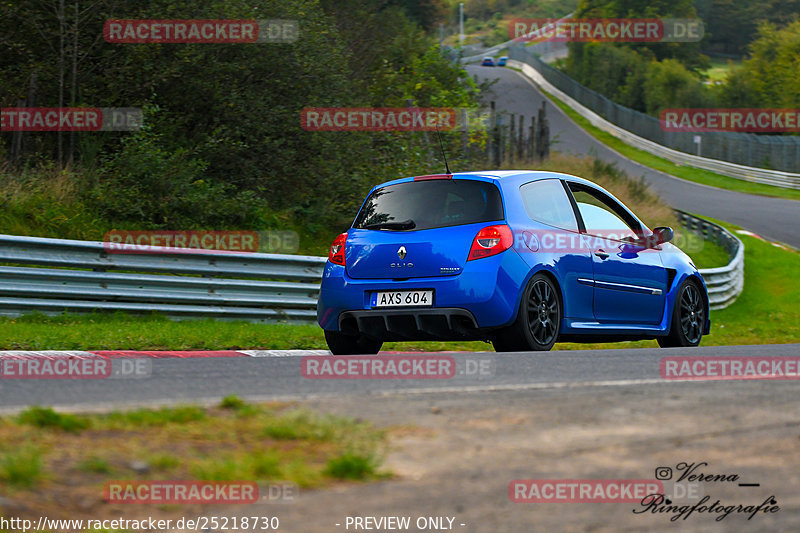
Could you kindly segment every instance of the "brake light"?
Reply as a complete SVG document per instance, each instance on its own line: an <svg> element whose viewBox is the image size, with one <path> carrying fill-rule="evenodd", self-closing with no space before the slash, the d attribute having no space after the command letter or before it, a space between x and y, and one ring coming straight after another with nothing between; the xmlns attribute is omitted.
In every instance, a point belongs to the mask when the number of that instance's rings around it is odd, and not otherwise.
<svg viewBox="0 0 800 533"><path fill-rule="evenodd" d="M430 175L418 176L414 177L414 181L440 180L443 179L452 179L452 174L437 174L435 175Z"/></svg>
<svg viewBox="0 0 800 533"><path fill-rule="evenodd" d="M348 233L344 232L336 237L331 246L329 253L329 261L332 263L345 266L345 246Z"/></svg>
<svg viewBox="0 0 800 533"><path fill-rule="evenodd" d="M468 258L468 261L482 258L498 254L506 250L512 246L513 242L512 232L509 226L505 225L496 225L484 228L479 231L473 241Z"/></svg>

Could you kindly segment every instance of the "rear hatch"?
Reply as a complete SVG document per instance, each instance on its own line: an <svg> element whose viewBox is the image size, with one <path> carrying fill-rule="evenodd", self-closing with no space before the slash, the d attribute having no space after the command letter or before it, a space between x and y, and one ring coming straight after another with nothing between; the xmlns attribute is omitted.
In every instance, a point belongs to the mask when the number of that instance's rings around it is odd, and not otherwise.
<svg viewBox="0 0 800 533"><path fill-rule="evenodd" d="M349 277L363 279L399 279L458 275L464 268L472 242L478 231L489 223L502 221L504 217L502 202L498 188L491 182L459 178L415 180L378 188L368 197L348 234L346 245L346 267Z"/></svg>

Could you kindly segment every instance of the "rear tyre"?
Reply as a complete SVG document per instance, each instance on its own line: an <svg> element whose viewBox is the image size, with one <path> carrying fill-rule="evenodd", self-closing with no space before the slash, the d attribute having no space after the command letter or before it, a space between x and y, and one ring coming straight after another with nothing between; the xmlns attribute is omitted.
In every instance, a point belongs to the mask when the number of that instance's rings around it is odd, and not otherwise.
<svg viewBox="0 0 800 533"><path fill-rule="evenodd" d="M673 309L670 332L667 336L657 338L658 345L663 348L674 347L692 347L700 344L706 320L706 303L700 288L696 282L691 280L686 280L679 290Z"/></svg>
<svg viewBox="0 0 800 533"><path fill-rule="evenodd" d="M552 348L559 336L561 321L563 313L560 293L555 284L548 276L541 274L534 275L524 291L517 317L512 325L497 332L492 342L496 352L523 351L547 351Z"/></svg>
<svg viewBox="0 0 800 533"><path fill-rule="evenodd" d="M370 339L362 335L353 336L341 334L341 332L324 330L326 342L333 355L377 354L382 346L383 342Z"/></svg>

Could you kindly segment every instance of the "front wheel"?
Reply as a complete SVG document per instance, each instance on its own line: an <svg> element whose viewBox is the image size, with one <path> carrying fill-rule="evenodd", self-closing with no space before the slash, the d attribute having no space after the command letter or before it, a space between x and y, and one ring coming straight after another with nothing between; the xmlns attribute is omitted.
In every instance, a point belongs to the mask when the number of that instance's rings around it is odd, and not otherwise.
<svg viewBox="0 0 800 533"><path fill-rule="evenodd" d="M657 338L658 345L663 348L672 347L694 347L700 344L706 320L706 305L705 300L697 283L687 279L679 290L673 310L670 332L667 336Z"/></svg>
<svg viewBox="0 0 800 533"><path fill-rule="evenodd" d="M560 293L555 284L548 276L540 273L533 276L524 292L517 318L512 325L499 331L492 342L495 350L499 352L518 351L548 351L553 347L559 335L562 315L562 310Z"/></svg>
<svg viewBox="0 0 800 533"><path fill-rule="evenodd" d="M351 336L342 334L341 332L324 330L324 333L327 345L333 355L377 354L382 346L383 342L370 339L362 335Z"/></svg>

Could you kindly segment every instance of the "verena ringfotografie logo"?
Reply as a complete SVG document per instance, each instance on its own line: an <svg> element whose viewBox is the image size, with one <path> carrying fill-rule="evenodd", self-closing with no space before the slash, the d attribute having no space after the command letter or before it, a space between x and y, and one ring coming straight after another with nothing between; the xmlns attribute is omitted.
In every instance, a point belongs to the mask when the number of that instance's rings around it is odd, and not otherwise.
<svg viewBox="0 0 800 533"><path fill-rule="evenodd" d="M704 36L704 23L698 19L640 19L628 18L560 19L546 18L544 19L513 19L509 24L509 35L511 39L520 42L536 42L540 41L559 42L699 42Z"/></svg>
<svg viewBox="0 0 800 533"><path fill-rule="evenodd" d="M665 109L660 112L660 125L663 130L669 132L712 132L716 131L725 132L800 132L800 109L716 108L682 108L678 109Z"/></svg>
<svg viewBox="0 0 800 533"><path fill-rule="evenodd" d="M114 481L104 484L104 500L109 503L132 504L250 504L259 502L259 488L256 482L247 481L214 482L194 481Z"/></svg>
<svg viewBox="0 0 800 533"><path fill-rule="evenodd" d="M309 131L368 131L372 132L385 131L446 131L456 128L456 110L451 108L306 108L302 110L300 119L302 128Z"/></svg>
<svg viewBox="0 0 800 533"><path fill-rule="evenodd" d="M293 231L258 231L162 230L149 231L145 230L112 230L104 236L104 249L109 253L138 254L189 253L227 252L232 253L282 253L287 254L296 253L299 248L299 235Z"/></svg>
<svg viewBox="0 0 800 533"><path fill-rule="evenodd" d="M633 509L633 514L646 515L661 515L669 518L671 522L684 521L693 516L710 515L715 521L720 522L733 514L744 515L749 522L758 515L778 513L780 509L776 495L763 492L759 482L742 482L739 473L708 473L703 469L710 464L706 462L683 462L676 463L674 470L671 466L660 466L655 469L656 479L672 484L673 494L662 492L650 495L642 499L638 508ZM740 488L744 495L735 503L726 502L709 494L701 495L706 490L713 492L719 487L726 486ZM694 502L678 504L675 500L683 498ZM671 481L675 472L680 474L675 481Z"/></svg>
<svg viewBox="0 0 800 533"><path fill-rule="evenodd" d="M668 380L794 380L800 379L800 357L758 357L736 356L690 357L665 357L660 360L659 369L661 377Z"/></svg>
<svg viewBox="0 0 800 533"><path fill-rule="evenodd" d="M664 493L663 484L659 480L613 479L520 479L511 481L508 487L508 494L511 501L517 503L616 503L620 502L637 503L650 496Z"/></svg>
<svg viewBox="0 0 800 533"><path fill-rule="evenodd" d="M143 116L141 109L137 108L0 108L0 131L60 131L83 132L106 131L136 131L142 128Z"/></svg>
<svg viewBox="0 0 800 533"><path fill-rule="evenodd" d="M258 21L254 20L170 20L111 19L105 22L103 32L104 39L109 43L122 44L153 43L174 44L187 44L210 43L222 44L273 43L291 43L296 41L299 35L298 21L278 19Z"/></svg>
<svg viewBox="0 0 800 533"><path fill-rule="evenodd" d="M124 359L109 359L101 357L69 356L65 355L51 356L43 356L7 353L0 358L0 378L5 379L140 379L150 377L152 373L152 362L147 359L136 358Z"/></svg>

